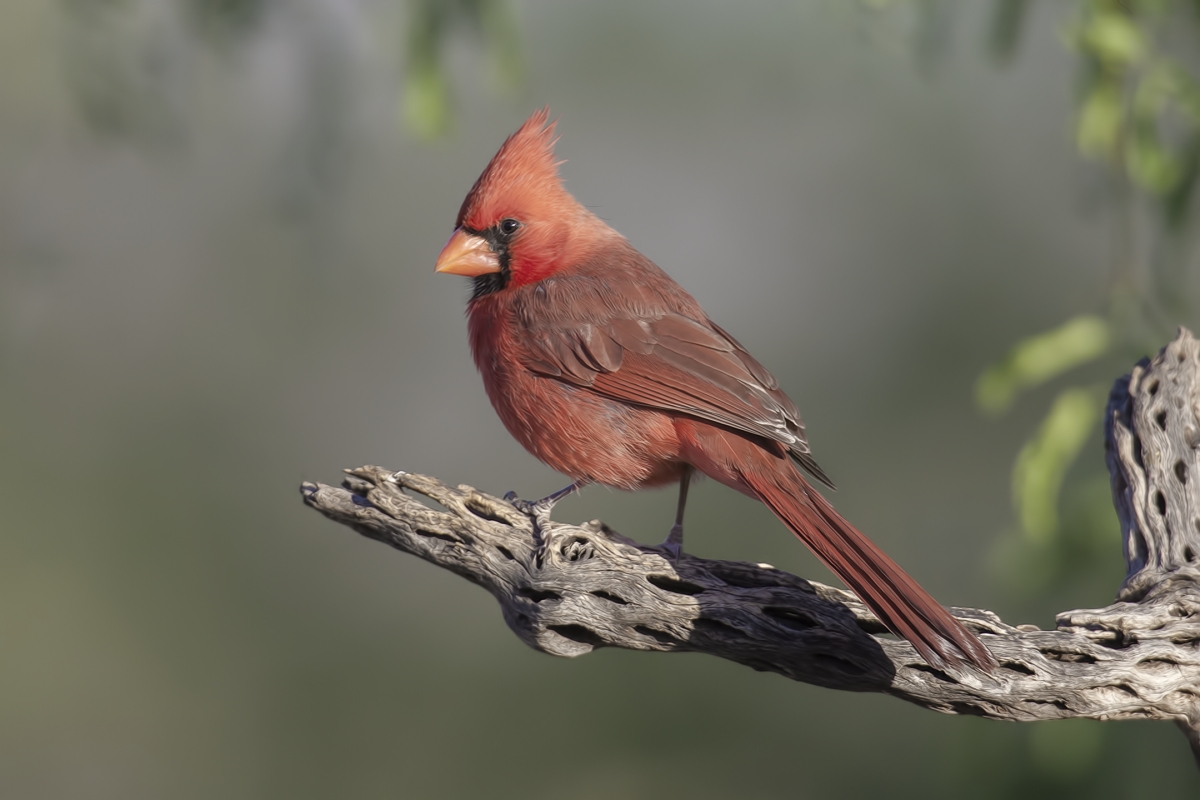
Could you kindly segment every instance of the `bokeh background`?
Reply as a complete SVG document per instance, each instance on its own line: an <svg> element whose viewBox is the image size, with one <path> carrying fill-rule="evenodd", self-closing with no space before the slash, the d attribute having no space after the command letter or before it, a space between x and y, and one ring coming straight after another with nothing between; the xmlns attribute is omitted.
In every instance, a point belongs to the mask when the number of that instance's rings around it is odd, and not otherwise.
<svg viewBox="0 0 1200 800"><path fill-rule="evenodd" d="M1196 771L1182 736L1169 724L1072 721L1024 726L937 715L882 696L832 693L701 656L602 651L572 662L532 652L508 632L487 594L453 576L354 535L301 506L301 480L339 481L341 468L374 463L533 498L564 482L511 441L490 409L468 353L462 312L468 286L431 270L465 192L506 135L543 103L561 118L559 151L570 190L668 271L776 373L803 410L817 459L839 484L836 505L945 602L993 608L1007 620L1051 627L1056 611L1108 604L1124 574L1097 433L1082 425L1049 531L1029 531L1012 504L1013 465L1065 386L1104 386L1194 318L1186 236L1164 234L1151 197L1080 138L1081 92L1097 79L1072 41L1089 3L806 3L309 0L6 0L0 7L0 790L4 798L541 798L1192 797ZM1170 298L1073 373L1024 392L1002 417L980 412L976 378L1019 343L1085 313L1113 321L1114 280L1140 310L1158 263L1175 264ZM826 582L833 578L760 507L709 482L692 492L688 550L707 557L763 561ZM659 542L670 525L675 493L592 490L559 506L558 519L602 519L634 538Z"/></svg>

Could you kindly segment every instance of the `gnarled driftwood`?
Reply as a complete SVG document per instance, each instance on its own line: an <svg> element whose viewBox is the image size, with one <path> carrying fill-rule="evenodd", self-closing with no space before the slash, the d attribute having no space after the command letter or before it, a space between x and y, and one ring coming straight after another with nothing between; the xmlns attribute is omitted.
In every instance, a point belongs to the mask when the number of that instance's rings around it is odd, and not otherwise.
<svg viewBox="0 0 1200 800"><path fill-rule="evenodd" d="M595 522L580 526L551 523L544 560L539 564L530 520L505 501L466 486L451 487L428 477L369 466L351 470L343 488L305 482L301 489L306 504L362 534L450 570L487 589L498 599L509 627L530 646L554 655L579 656L604 645L638 650L702 652L827 688L884 692L937 711L1022 721L1068 718L1174 720L1184 732L1200 761L1200 344L1185 330L1152 361L1144 361L1114 386L1107 411L1106 444L1114 498L1123 533L1129 572L1113 606L1059 613L1055 631L1006 624L990 611L955 608L950 610L980 635L1002 667L991 677L968 671L951 675L926 666L908 643L890 636L869 610L847 591L808 581L762 564L712 561L685 554L675 563ZM408 493L423 495L444 507L437 511Z"/></svg>

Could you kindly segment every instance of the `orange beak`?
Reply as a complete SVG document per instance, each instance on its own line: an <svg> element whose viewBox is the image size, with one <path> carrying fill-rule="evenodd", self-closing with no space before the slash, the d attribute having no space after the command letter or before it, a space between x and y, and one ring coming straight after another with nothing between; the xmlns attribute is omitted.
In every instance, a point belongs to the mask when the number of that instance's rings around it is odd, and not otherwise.
<svg viewBox="0 0 1200 800"><path fill-rule="evenodd" d="M500 272L501 268L498 256L492 251L489 244L483 237L466 233L460 227L454 233L442 250L436 262L435 272L474 277L488 273Z"/></svg>

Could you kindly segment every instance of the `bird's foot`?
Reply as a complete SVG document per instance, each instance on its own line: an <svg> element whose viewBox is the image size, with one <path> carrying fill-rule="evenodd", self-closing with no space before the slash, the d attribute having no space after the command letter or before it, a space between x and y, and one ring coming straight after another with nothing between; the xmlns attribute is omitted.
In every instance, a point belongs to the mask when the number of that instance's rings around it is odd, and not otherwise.
<svg viewBox="0 0 1200 800"><path fill-rule="evenodd" d="M519 498L514 492L510 491L503 498L531 520L535 542L533 557L533 561L539 568L546 563L551 548L550 523L550 514L555 502L558 498L549 497L536 501L530 501Z"/></svg>
<svg viewBox="0 0 1200 800"><path fill-rule="evenodd" d="M677 562L682 554L683 538L683 529L681 524L677 523L672 528L667 538L662 543L652 548L663 553L670 562Z"/></svg>
<svg viewBox="0 0 1200 800"><path fill-rule="evenodd" d="M535 501L524 500L518 497L515 492L509 491L504 495L504 499L529 518L536 524L549 522L549 516L554 504L550 497Z"/></svg>

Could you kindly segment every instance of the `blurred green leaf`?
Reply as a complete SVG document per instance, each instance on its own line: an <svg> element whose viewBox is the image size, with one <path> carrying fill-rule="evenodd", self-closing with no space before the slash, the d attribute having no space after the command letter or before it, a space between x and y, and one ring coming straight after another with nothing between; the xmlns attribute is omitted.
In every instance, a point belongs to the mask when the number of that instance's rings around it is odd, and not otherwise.
<svg viewBox="0 0 1200 800"><path fill-rule="evenodd" d="M1088 92L1079 113L1076 135L1077 146L1084 155L1109 159L1116 153L1123 122L1123 101L1119 85L1115 82L1101 77L1096 81Z"/></svg>
<svg viewBox="0 0 1200 800"><path fill-rule="evenodd" d="M1023 390L1040 384L1103 355L1111 346L1112 336L1109 324L1101 318L1093 315L1082 315L1074 318L1057 328L1025 339L1018 343L1002 361L988 368L980 377L976 385L976 401L979 407L987 413L998 414L1008 409L1016 395Z"/></svg>
<svg viewBox="0 0 1200 800"><path fill-rule="evenodd" d="M507 0L413 0L408 40L407 72L401 113L407 126L425 138L435 138L447 133L452 123L451 87L442 61L444 50L452 35L462 29L472 31L481 37L489 52L496 83L503 87L514 86L522 74L520 38L511 7Z"/></svg>
<svg viewBox="0 0 1200 800"><path fill-rule="evenodd" d="M1085 22L1080 32L1080 40L1085 49L1107 64L1113 66L1129 66L1139 61L1146 52L1147 47L1145 38L1141 30L1129 15L1122 10L1118 11L1115 7L1103 10L1096 10L1094 5L1092 14Z"/></svg>
<svg viewBox="0 0 1200 800"><path fill-rule="evenodd" d="M412 4L408 43L407 64L402 103L402 121L424 138L434 138L446 132L449 126L449 89L439 55L457 5L421 0Z"/></svg>
<svg viewBox="0 0 1200 800"><path fill-rule="evenodd" d="M1132 102L1133 134L1125 153L1127 171L1134 181L1153 195L1165 195L1172 191L1182 178L1182 168L1179 160L1163 141L1160 135L1160 121L1174 105L1179 90L1178 71L1164 62L1156 66L1145 75L1137 86Z"/></svg>
<svg viewBox="0 0 1200 800"><path fill-rule="evenodd" d="M1142 186L1161 196L1164 219L1169 231L1180 232L1187 216L1200 168L1200 83L1173 59L1162 59L1138 87L1134 107L1139 118L1135 152L1130 154L1129 171ZM1174 146L1169 150L1161 143L1163 126L1173 133ZM1153 138L1153 146L1147 148L1143 138ZM1145 153L1142 149L1158 149L1161 153Z"/></svg>
<svg viewBox="0 0 1200 800"><path fill-rule="evenodd" d="M1170 71L1175 96L1181 112L1189 117L1193 123L1200 124L1200 80L1190 74L1175 62L1167 62L1167 67Z"/></svg>
<svg viewBox="0 0 1200 800"><path fill-rule="evenodd" d="M1179 179L1164 199L1164 209L1168 226L1173 230L1179 230L1187 218L1197 183L1200 182L1200 128L1192 133L1187 142L1181 150L1179 166L1180 170Z"/></svg>
<svg viewBox="0 0 1200 800"><path fill-rule="evenodd" d="M1183 171L1176 157L1163 147L1154 131L1142 131L1132 139L1126 151L1126 163L1130 177L1146 190L1155 195L1166 195L1177 186L1183 175Z"/></svg>
<svg viewBox="0 0 1200 800"><path fill-rule="evenodd" d="M444 134L449 130L451 118L447 82L438 63L412 65L405 81L403 107L403 121L411 129L424 138L432 139Z"/></svg>
<svg viewBox="0 0 1200 800"><path fill-rule="evenodd" d="M997 0L989 36L989 45L992 55L1003 64L1012 60L1018 46L1023 25L1028 15L1029 0Z"/></svg>
<svg viewBox="0 0 1200 800"><path fill-rule="evenodd" d="M1107 398L1107 387L1069 388L1058 396L1035 436L1020 450L1013 472L1013 498L1020 521L1027 537L1040 542L1048 541L1058 529L1058 499L1065 475L1099 421Z"/></svg>

